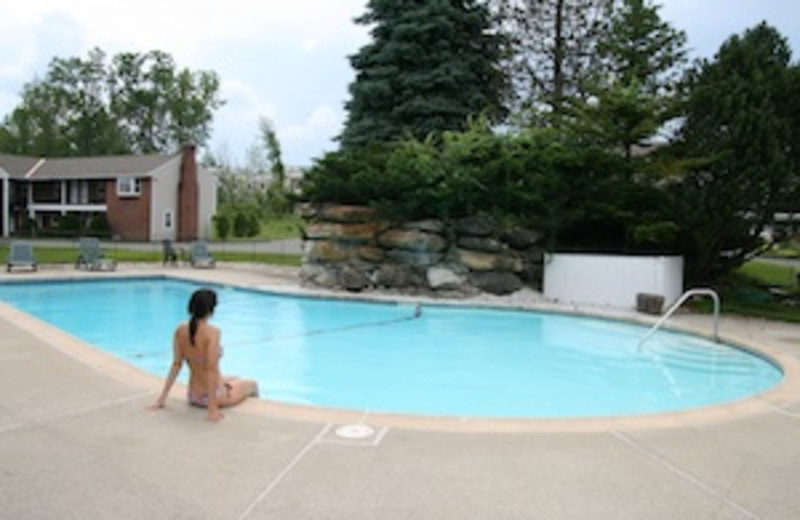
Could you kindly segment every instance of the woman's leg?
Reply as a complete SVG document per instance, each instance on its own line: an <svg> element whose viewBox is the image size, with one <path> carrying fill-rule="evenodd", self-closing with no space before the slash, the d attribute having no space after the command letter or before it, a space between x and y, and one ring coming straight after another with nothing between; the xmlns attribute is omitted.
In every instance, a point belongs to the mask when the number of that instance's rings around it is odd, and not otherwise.
<svg viewBox="0 0 800 520"><path fill-rule="evenodd" d="M226 378L225 384L228 388L227 396L221 396L217 399L220 406L233 406L241 402L248 397L254 396L258 396L258 387L256 381L236 378Z"/></svg>

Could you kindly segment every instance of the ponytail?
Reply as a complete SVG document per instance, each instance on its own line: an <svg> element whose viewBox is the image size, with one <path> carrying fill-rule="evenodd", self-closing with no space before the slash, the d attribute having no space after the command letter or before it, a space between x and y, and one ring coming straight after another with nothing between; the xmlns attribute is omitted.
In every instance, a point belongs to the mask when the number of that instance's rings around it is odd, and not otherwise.
<svg viewBox="0 0 800 520"><path fill-rule="evenodd" d="M190 344L194 346L194 340L198 326L198 320L202 319L213 313L217 300L216 294L213 290L207 289L199 289L193 293L189 301L188 310L191 316L189 324Z"/></svg>
<svg viewBox="0 0 800 520"><path fill-rule="evenodd" d="M192 316L189 323L190 344L193 346L195 345L194 339L197 329L197 318L196 316Z"/></svg>

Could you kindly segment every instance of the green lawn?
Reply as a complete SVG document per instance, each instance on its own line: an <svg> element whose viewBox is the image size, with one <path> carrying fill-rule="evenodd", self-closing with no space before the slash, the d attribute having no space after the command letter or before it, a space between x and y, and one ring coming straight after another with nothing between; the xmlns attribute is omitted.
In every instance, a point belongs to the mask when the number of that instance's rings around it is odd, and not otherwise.
<svg viewBox="0 0 800 520"><path fill-rule="evenodd" d="M226 251L213 251L214 258L219 261L238 262L257 262L275 265L292 266L299 266L301 262L300 256L293 254L263 253L254 252ZM162 262L163 258L161 244L154 244L152 250L134 250L104 245L102 250L106 256L119 262ZM39 264L71 264L75 262L78 255L78 248L60 247L53 247L37 245L34 249L34 254ZM0 245L0 258L5 259L8 255L8 245Z"/></svg>
<svg viewBox="0 0 800 520"><path fill-rule="evenodd" d="M225 240L231 242L244 242L256 240L262 241L266 241L290 239L297 239L301 238L301 229L303 225L303 221L299 216L293 215L283 215L285 216L263 218L260 222L260 231L258 236L250 238L236 237L229 235Z"/></svg>
<svg viewBox="0 0 800 520"><path fill-rule="evenodd" d="M261 222L261 231L258 237L252 238L230 238L224 242L220 241L214 242L220 246L213 253L214 258L219 261L238 262L257 262L275 265L294 266L299 266L301 262L301 257L295 254L265 253L250 251L240 251L226 250L225 243L236 243L242 250L242 243L250 242L292 239L300 239L302 219L294 214L281 217L266 219ZM153 243L151 249L135 250L104 242L103 249L106 256L119 262L161 262L163 258L162 253L162 247L160 243ZM74 263L78 254L77 239L75 239L75 247L51 247L40 242L35 245L34 252L38 262L42 264L67 264ZM8 245L0 245L0 258L4 261L8 254Z"/></svg>
<svg viewBox="0 0 800 520"><path fill-rule="evenodd" d="M301 229L303 222L301 218L295 215L289 215L278 218L269 218L261 221L260 232L258 239L265 240L294 239L301 237Z"/></svg>
<svg viewBox="0 0 800 520"><path fill-rule="evenodd" d="M765 254L781 258L800 258L800 240L788 240L783 242L776 244Z"/></svg>
<svg viewBox="0 0 800 520"><path fill-rule="evenodd" d="M777 286L782 287L788 290L797 289L797 285L796 276L798 273L797 269L792 266L775 263L762 260L753 260L740 267L736 272L736 274L748 279L757 284Z"/></svg>
<svg viewBox="0 0 800 520"><path fill-rule="evenodd" d="M718 288L722 301L722 309L724 313L743 315L795 322L800 322L800 290L797 285L797 269L793 266L772 263L764 260L755 259L748 262L727 277L720 283ZM711 306L709 302L696 303L696 309L710 312Z"/></svg>

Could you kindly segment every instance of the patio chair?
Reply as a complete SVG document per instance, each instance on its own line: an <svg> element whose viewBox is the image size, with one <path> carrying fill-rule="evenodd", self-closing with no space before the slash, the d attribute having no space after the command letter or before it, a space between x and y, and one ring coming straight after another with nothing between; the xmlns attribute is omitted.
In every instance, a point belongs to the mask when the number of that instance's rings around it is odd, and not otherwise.
<svg viewBox="0 0 800 520"><path fill-rule="evenodd" d="M116 269L116 261L106 258L101 250L99 240L94 237L85 237L80 239L79 246L79 255L76 261L76 268L82 268L93 271L112 271Z"/></svg>
<svg viewBox="0 0 800 520"><path fill-rule="evenodd" d="M178 254L176 250L173 245L173 242L169 239L165 239L162 241L163 251L163 265L167 265L168 263L172 265L177 265L178 261Z"/></svg>
<svg viewBox="0 0 800 520"><path fill-rule="evenodd" d="M202 241L197 241L192 243L190 253L190 262L193 267L206 267L211 268L215 267L215 261L209 251L207 244Z"/></svg>
<svg viewBox="0 0 800 520"><path fill-rule="evenodd" d="M32 244L28 242L12 241L10 244L9 252L7 260L7 272L11 272L12 268L17 267L23 267L37 271L37 263L33 251Z"/></svg>

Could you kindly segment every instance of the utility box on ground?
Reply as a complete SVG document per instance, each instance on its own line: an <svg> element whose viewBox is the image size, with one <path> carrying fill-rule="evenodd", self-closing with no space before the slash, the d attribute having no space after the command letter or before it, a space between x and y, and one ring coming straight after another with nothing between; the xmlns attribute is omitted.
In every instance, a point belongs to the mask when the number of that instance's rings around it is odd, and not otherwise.
<svg viewBox="0 0 800 520"><path fill-rule="evenodd" d="M664 297L660 295L643 293L639 293L637 296L637 311L639 312L656 315L660 315L663 311Z"/></svg>

